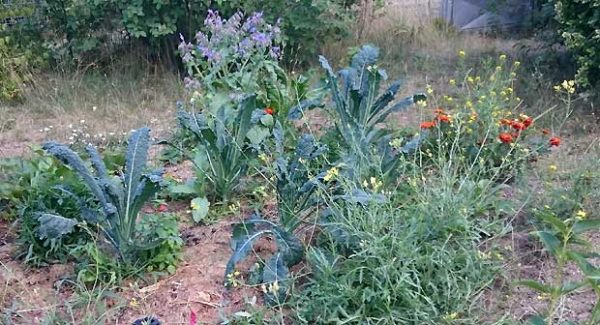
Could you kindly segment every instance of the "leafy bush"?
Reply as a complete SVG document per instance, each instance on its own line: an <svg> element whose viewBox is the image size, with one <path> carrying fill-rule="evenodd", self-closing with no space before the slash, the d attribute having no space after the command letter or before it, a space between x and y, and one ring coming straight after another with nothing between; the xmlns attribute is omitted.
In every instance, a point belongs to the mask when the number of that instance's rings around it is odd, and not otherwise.
<svg viewBox="0 0 600 325"><path fill-rule="evenodd" d="M59 214L71 219L82 221L80 205L83 202L93 207L94 203L90 198L89 190L81 183L74 172L51 157L44 156L42 150L36 150L33 157L26 160L15 158L0 162L0 212L2 218L18 220L19 225L17 257L23 258L26 263L34 265L42 265L59 262L64 262L69 259L69 251L73 248L84 243L90 239L89 234L81 229L74 229L72 233L58 238L40 238L39 231L42 226L39 222L37 212L42 211Z"/></svg>
<svg viewBox="0 0 600 325"><path fill-rule="evenodd" d="M46 143L43 147L47 152L62 161L74 170L89 189L100 206L100 210L96 210L86 206L81 207L81 217L88 223L98 226L105 239L109 242L121 262L132 265L138 261L140 252L160 244L160 240L155 239L149 242L141 241L149 238L141 238L136 226L138 214L142 207L160 188L161 176L162 171L155 171L149 175L144 173L149 145L149 128L142 128L133 132L129 138L125 164L122 175L114 176L110 174L95 148L90 146L86 148L96 175L91 173L83 160L73 151L66 146L55 142ZM43 238L59 238L69 233L74 229L78 221L54 214L45 212L39 214L38 220L45 220L39 230L39 235Z"/></svg>
<svg viewBox="0 0 600 325"><path fill-rule="evenodd" d="M261 13L255 13L246 18L239 12L224 20L217 12L209 11L204 24L207 33L200 31L195 36L195 44L187 43L183 40L179 47L180 55L190 77L187 81L188 87L202 86L203 96L208 97L212 96L214 92L227 92L230 97L237 98L248 93L257 93L260 100L262 94L258 91L269 84L278 83L277 73L281 72L277 62L281 55L280 39L281 33L278 23L271 25L264 20Z"/></svg>
<svg viewBox="0 0 600 325"><path fill-rule="evenodd" d="M565 45L574 53L577 58L578 68L577 78L579 83L583 86L588 86L595 85L600 79L600 37L600 28L598 24L598 9L600 6L600 0L555 0L556 17L560 25L559 30L565 42Z"/></svg>
<svg viewBox="0 0 600 325"><path fill-rule="evenodd" d="M278 223L264 219L257 213L247 220L234 226L232 238L232 247L234 251L226 267L226 285L235 284L235 266L250 255L254 243L262 237L273 236L277 245L277 251L265 261L259 258L259 262L251 271L255 284L263 284L267 302L274 304L280 304L284 302L290 289L289 268L300 262L304 254L304 245L295 234L298 227L314 214L317 208L316 194L322 186L322 181L325 174L311 175L310 170L320 164L314 162L325 153L327 148L315 141L313 136L305 134L298 139L294 153L285 153L283 145L283 129L278 121L275 130L276 159L273 163L276 180L275 186L277 194Z"/></svg>

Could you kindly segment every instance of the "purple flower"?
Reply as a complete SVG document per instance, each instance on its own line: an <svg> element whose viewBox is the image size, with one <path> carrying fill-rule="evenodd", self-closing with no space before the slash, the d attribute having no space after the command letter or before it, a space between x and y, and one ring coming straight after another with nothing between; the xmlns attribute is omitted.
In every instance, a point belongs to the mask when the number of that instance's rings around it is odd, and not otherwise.
<svg viewBox="0 0 600 325"><path fill-rule="evenodd" d="M264 46L263 47L268 45L271 43L271 39L264 33L255 33L251 35L252 39L260 46Z"/></svg>
<svg viewBox="0 0 600 325"><path fill-rule="evenodd" d="M197 89L201 87L201 83L196 79L188 77L185 77L184 80L184 86L185 88L190 90Z"/></svg>

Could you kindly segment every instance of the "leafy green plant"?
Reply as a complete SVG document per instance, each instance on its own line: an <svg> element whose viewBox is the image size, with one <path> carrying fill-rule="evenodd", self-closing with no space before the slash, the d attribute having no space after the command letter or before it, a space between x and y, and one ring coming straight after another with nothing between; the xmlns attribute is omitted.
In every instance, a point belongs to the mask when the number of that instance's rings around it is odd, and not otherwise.
<svg viewBox="0 0 600 325"><path fill-rule="evenodd" d="M385 70L379 69L377 65L379 50L371 45L364 45L352 58L350 66L339 71L340 80L336 75L326 59L322 55L319 59L323 68L326 72L327 80L326 88L330 91L332 102L332 107L326 106L336 117L335 122L335 129L340 140L340 144L345 150L347 164L354 166L358 173L369 168L376 161L374 151L384 152L381 162L384 175L396 166L394 162L398 161L392 151L386 148L391 138L391 131L380 126L391 113L404 110L417 101L426 99L424 95L417 95L409 96L397 102L393 103L401 85L400 81L393 82L383 93L379 94L381 84L387 77ZM291 118L299 118L304 110L316 107L320 104L314 100L301 102L290 114ZM410 142L395 152L405 152L415 146Z"/></svg>
<svg viewBox="0 0 600 325"><path fill-rule="evenodd" d="M142 128L133 132L129 138L124 169L122 175L115 176L110 174L96 149L90 146L86 148L96 174L92 174L83 160L67 146L54 142L47 142L43 147L47 152L63 162L74 170L89 189L101 208L97 210L82 206L82 218L88 223L98 226L105 239L109 242L120 261L129 264L133 264L137 261L139 252L160 244L160 240L155 240L148 242L142 242L136 229L136 224L139 212L145 203L159 190L162 171L158 170L146 175L145 170L147 159L147 152L150 144L148 128ZM48 213L42 213L39 218L47 220L39 230L41 237L59 237L70 232L68 228L73 228L77 221L54 214Z"/></svg>
<svg viewBox="0 0 600 325"><path fill-rule="evenodd" d="M209 183L217 198L225 202L229 200L240 183L240 179L246 174L249 159L254 155L251 147L247 144L248 139L253 143L260 143L262 136L253 132L252 116L257 104L255 96L250 96L241 101L238 107L232 107L225 105L219 107L214 115L208 109L197 112L188 112L181 110L177 113L180 126L193 134L199 143L196 155L192 160L200 172L198 177Z"/></svg>
<svg viewBox="0 0 600 325"><path fill-rule="evenodd" d="M90 239L89 234L78 228L68 235L57 238L40 238L39 231L41 226L37 216L37 211L47 211L65 216L74 220L81 220L80 203L84 202L91 206L95 205L88 190L79 180L76 174L71 170L52 157L45 156L41 149L34 149L31 158L13 158L0 161L0 217L9 220L17 220L19 224L16 256L23 259L26 263L36 266L59 262L66 262L69 258L69 251L74 247L82 244Z"/></svg>
<svg viewBox="0 0 600 325"><path fill-rule="evenodd" d="M567 47L575 54L578 67L577 78L579 83L583 86L594 86L599 80L598 75L600 72L600 29L598 26L598 7L600 7L600 1L596 0L555 0L555 5L556 17L559 23L559 31Z"/></svg>
<svg viewBox="0 0 600 325"><path fill-rule="evenodd" d="M283 128L277 121L274 133L277 159L273 162L276 176L276 187L278 208L278 223L264 219L257 213L247 220L234 226L232 238L232 247L234 251L226 267L226 284L230 285L235 283L235 266L249 256L256 241L265 236L273 236L277 245L277 251L265 261L259 264L251 272L256 284L262 283L267 301L276 304L282 303L285 299L290 287L289 268L300 262L304 253L304 246L295 233L299 225L314 212L317 205L315 196L325 174L311 175L311 168L317 168L314 161L326 152L327 147L315 141L313 136L305 134L299 138L294 152L290 154L284 153L283 142Z"/></svg>
<svg viewBox="0 0 600 325"><path fill-rule="evenodd" d="M594 252L592 244L586 238L584 234L588 232L600 230L600 220L587 218L587 213L582 209L563 220L550 209L544 208L535 212L536 217L543 222L545 229L532 232L543 244L545 249L553 256L556 261L554 280L550 283L545 283L532 280L519 281L518 284L526 286L538 292L542 298L549 300L548 309L542 314L534 316L531 320L532 324L553 324L553 320L559 304L561 297L571 294L580 289L587 287L593 290L596 296L596 300L588 321L589 324L596 324L600 319L600 268L593 265L590 259L599 257L598 253ZM584 276L582 280L571 282L565 278L566 267L569 262L575 263Z"/></svg>

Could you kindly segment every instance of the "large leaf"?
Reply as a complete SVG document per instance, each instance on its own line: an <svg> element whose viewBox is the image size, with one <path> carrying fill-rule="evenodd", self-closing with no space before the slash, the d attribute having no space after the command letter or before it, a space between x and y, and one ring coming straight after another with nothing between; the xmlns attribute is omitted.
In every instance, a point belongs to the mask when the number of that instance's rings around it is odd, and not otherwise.
<svg viewBox="0 0 600 325"><path fill-rule="evenodd" d="M202 221L208 215L210 203L205 196L200 198L195 198L191 201L192 213L192 217L194 221L194 222L198 223Z"/></svg>
<svg viewBox="0 0 600 325"><path fill-rule="evenodd" d="M548 231L538 231L533 233L538 236L544 245L544 246L552 255L556 255L561 247L561 243L559 239L552 233Z"/></svg>
<svg viewBox="0 0 600 325"><path fill-rule="evenodd" d="M46 142L42 148L55 157L76 171L101 204L106 214L109 215L115 212L116 208L108 202L104 192L86 166L82 159L72 150L65 145L54 142Z"/></svg>
<svg viewBox="0 0 600 325"><path fill-rule="evenodd" d="M123 203L124 207L121 223L129 225L128 229L132 229L137 217L136 212L139 211L135 204L136 196L142 195L146 187L144 183L141 187L139 182L145 182L142 178L142 174L146 165L147 158L147 154L149 147L149 129L144 127L134 131L129 138L126 156L126 162L124 172L124 192L125 194Z"/></svg>
<svg viewBox="0 0 600 325"><path fill-rule="evenodd" d="M582 220L578 221L574 224L573 231L578 234L583 233L589 231L596 230L596 231L600 230L600 219L597 219L593 220Z"/></svg>
<svg viewBox="0 0 600 325"><path fill-rule="evenodd" d="M34 216L39 220L40 226L38 232L40 239L48 238L51 239L57 239L72 232L74 228L78 223L76 220L63 217L58 215L47 213L39 213Z"/></svg>
<svg viewBox="0 0 600 325"><path fill-rule="evenodd" d="M287 294L288 282L288 273L289 271L284 262L283 254L277 253L268 259L263 269L263 282L268 289L265 295L266 302L272 305L278 305L284 302Z"/></svg>

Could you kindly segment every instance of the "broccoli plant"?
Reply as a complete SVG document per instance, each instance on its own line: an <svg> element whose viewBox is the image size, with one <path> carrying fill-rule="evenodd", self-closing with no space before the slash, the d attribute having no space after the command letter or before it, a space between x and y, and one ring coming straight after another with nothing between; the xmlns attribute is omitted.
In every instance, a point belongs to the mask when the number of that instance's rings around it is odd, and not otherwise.
<svg viewBox="0 0 600 325"><path fill-rule="evenodd" d="M151 248L159 243L140 241L136 232L136 222L140 211L144 204L159 190L163 172L159 170L149 173L145 173L149 143L149 128L142 128L133 132L129 138L125 164L122 175L111 175L108 171L96 148L90 146L86 147L93 169L92 173L81 157L66 145L54 142L44 143L43 149L73 169L84 182L99 204L100 209L93 209L87 206L81 206L82 217L85 221L93 225L97 225L101 232L117 253L121 261L131 264L136 262L137 256L140 251ZM38 219L40 223L39 235L44 238L64 236L72 231L78 221L49 213L38 213Z"/></svg>

